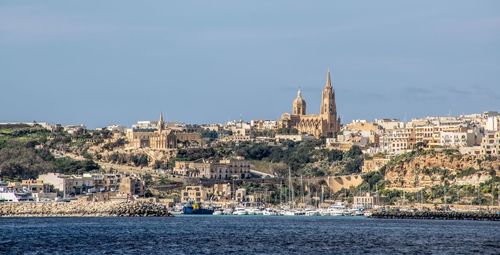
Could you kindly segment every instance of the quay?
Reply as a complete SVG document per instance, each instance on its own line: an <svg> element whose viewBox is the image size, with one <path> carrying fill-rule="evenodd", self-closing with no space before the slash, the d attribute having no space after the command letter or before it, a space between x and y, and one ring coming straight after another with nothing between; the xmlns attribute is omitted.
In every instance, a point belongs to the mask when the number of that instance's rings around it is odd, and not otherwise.
<svg viewBox="0 0 500 255"><path fill-rule="evenodd" d="M495 221L500 221L500 214L491 212L468 212L446 211L394 211L378 212L376 211L372 213L371 217L375 218L390 219L426 219L449 220L472 220Z"/></svg>

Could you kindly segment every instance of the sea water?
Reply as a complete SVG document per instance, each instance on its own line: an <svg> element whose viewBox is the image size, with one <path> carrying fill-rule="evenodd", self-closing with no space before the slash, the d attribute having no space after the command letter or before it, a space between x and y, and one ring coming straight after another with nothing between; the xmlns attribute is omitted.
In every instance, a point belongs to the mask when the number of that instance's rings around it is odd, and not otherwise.
<svg viewBox="0 0 500 255"><path fill-rule="evenodd" d="M425 254L500 254L500 222L474 221L408 220L369 219L361 217L248 216L181 216L162 218L0 218L0 254L189 254L354 254L365 253L392 254L396 253Z"/></svg>

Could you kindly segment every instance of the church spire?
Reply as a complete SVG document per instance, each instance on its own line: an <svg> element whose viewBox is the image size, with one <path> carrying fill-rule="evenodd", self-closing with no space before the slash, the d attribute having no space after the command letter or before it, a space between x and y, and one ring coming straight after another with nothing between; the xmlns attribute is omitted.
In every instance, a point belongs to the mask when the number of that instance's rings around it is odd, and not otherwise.
<svg viewBox="0 0 500 255"><path fill-rule="evenodd" d="M327 73L325 88L332 88L331 81L330 72L330 68L328 68Z"/></svg>
<svg viewBox="0 0 500 255"><path fill-rule="evenodd" d="M160 118L157 125L158 125L158 130L161 131L163 130L165 125L164 124L164 119L162 111L160 114Z"/></svg>

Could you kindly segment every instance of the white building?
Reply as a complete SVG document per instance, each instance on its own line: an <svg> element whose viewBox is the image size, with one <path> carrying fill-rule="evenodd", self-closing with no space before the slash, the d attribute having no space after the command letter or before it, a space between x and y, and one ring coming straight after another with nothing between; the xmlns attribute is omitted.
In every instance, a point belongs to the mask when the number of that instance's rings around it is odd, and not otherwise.
<svg viewBox="0 0 500 255"><path fill-rule="evenodd" d="M470 132L440 132L439 137L439 145L445 147L450 147L454 148L467 147L474 146L475 142L475 134Z"/></svg>
<svg viewBox="0 0 500 255"><path fill-rule="evenodd" d="M286 134L279 134L275 135L275 140L278 142L289 140L296 142L312 140L316 139L314 138L316 137L305 134L288 135Z"/></svg>
<svg viewBox="0 0 500 255"><path fill-rule="evenodd" d="M486 123L485 129L488 131L500 131L500 116L491 116L487 118Z"/></svg>
<svg viewBox="0 0 500 255"><path fill-rule="evenodd" d="M137 130L137 129L142 130L156 130L157 128L157 122L155 121L138 121L136 124L132 125L132 129Z"/></svg>

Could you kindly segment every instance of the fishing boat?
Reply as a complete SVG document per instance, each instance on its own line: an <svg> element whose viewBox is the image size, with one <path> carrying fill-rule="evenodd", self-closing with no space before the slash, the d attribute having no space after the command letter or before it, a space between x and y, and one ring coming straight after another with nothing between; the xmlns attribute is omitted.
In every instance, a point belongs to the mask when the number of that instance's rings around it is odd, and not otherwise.
<svg viewBox="0 0 500 255"><path fill-rule="evenodd" d="M201 205L195 202L187 202L183 207L183 214L192 215L190 214L203 215L211 215L214 213L214 209L208 208L202 208Z"/></svg>

